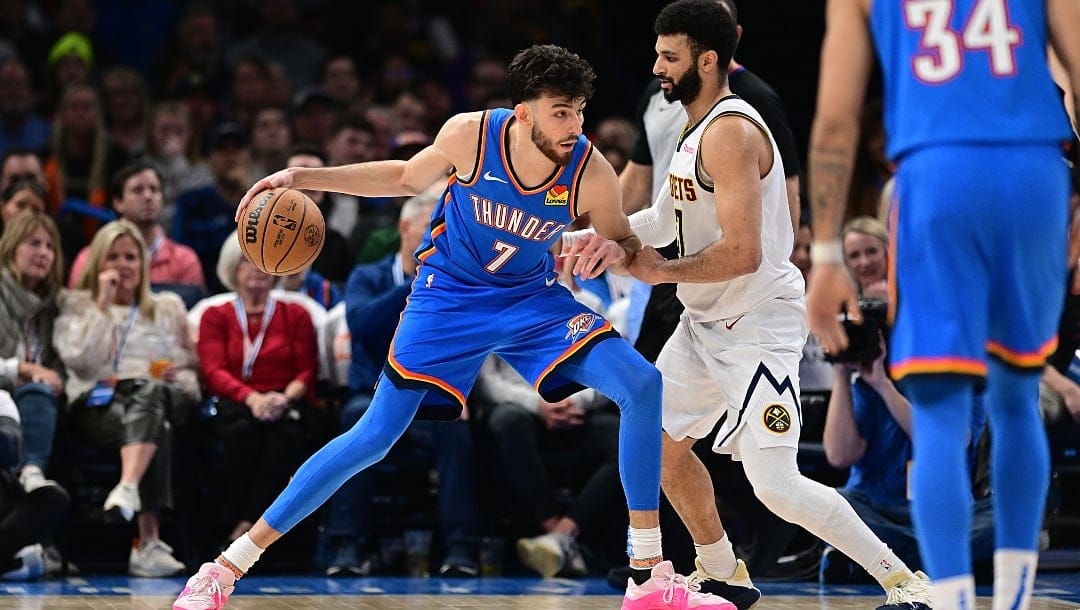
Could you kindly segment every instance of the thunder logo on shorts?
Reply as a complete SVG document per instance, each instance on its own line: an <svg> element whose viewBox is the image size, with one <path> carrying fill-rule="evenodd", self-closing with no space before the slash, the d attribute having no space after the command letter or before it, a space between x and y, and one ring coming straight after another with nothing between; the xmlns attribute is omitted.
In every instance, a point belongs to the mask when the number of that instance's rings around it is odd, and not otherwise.
<svg viewBox="0 0 1080 610"><path fill-rule="evenodd" d="M582 336L589 332L600 318L596 315L591 313L583 313L577 315L568 321L566 325L568 330L564 338L571 342L575 342Z"/></svg>

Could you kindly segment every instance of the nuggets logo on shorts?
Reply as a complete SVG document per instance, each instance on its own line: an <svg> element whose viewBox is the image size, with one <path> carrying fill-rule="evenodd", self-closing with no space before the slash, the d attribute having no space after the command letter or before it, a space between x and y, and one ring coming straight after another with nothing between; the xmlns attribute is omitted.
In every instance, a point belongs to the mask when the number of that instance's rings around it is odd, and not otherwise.
<svg viewBox="0 0 1080 610"><path fill-rule="evenodd" d="M592 329L599 317L591 313L583 313L575 316L567 322L567 326L568 330L564 338L571 341L575 341L582 335Z"/></svg>
<svg viewBox="0 0 1080 610"><path fill-rule="evenodd" d="M763 412L763 422L766 428L771 432L778 434L783 434L787 432L791 429L792 424L790 415L787 409L781 404L771 404L766 406Z"/></svg>
<svg viewBox="0 0 1080 610"><path fill-rule="evenodd" d="M547 191L544 203L545 206L559 206L568 204L568 187L563 184L558 184Z"/></svg>

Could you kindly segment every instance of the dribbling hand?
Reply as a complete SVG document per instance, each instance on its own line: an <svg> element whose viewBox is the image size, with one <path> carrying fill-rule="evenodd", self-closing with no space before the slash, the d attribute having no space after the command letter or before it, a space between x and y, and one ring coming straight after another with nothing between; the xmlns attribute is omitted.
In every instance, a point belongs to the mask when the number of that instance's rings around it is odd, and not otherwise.
<svg viewBox="0 0 1080 610"><path fill-rule="evenodd" d="M293 181L293 173L291 168L286 168L272 174L261 179L252 185L242 198L237 208L234 218L234 222L239 222L246 208L255 195L266 190L274 188L291 188Z"/></svg>
<svg viewBox="0 0 1080 610"><path fill-rule="evenodd" d="M860 311L854 284L850 276L842 264L828 263L815 263L812 268L810 278L810 286L807 292L807 304L810 332L817 336L826 353L836 354L847 348L849 342L838 315L846 308L849 318L853 321L859 322Z"/></svg>

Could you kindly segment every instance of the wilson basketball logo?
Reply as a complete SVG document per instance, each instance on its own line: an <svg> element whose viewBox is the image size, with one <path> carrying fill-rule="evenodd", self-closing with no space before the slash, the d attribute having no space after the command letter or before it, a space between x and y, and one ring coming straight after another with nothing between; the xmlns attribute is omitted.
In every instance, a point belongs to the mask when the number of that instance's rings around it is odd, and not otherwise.
<svg viewBox="0 0 1080 610"><path fill-rule="evenodd" d="M303 239L309 246L314 247L322 242L322 231L316 226L307 226Z"/></svg>
<svg viewBox="0 0 1080 610"><path fill-rule="evenodd" d="M244 229L244 240L250 244L255 244L258 240L258 230L259 220L265 206L274 194L273 190L266 193L248 213Z"/></svg>

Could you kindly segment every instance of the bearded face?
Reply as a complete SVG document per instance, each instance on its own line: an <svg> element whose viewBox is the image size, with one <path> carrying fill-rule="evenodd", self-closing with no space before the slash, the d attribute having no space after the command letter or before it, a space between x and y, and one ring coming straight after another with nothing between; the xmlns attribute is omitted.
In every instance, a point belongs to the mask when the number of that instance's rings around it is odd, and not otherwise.
<svg viewBox="0 0 1080 610"><path fill-rule="evenodd" d="M673 78L668 80L671 85L670 90L664 90L664 99L670 103L681 102L684 104L689 104L696 100L701 93L702 85L702 79L695 60L691 66L681 78L677 80Z"/></svg>
<svg viewBox="0 0 1080 610"><path fill-rule="evenodd" d="M565 150L557 144L553 143L541 130L535 121L531 126L530 137L532 142L548 159L558 165L564 165L568 164L572 157L572 149ZM572 143L576 143L577 137L572 138Z"/></svg>

